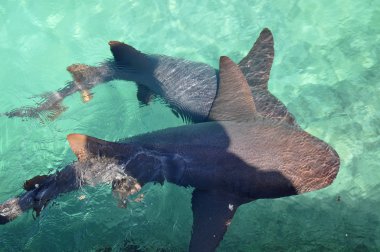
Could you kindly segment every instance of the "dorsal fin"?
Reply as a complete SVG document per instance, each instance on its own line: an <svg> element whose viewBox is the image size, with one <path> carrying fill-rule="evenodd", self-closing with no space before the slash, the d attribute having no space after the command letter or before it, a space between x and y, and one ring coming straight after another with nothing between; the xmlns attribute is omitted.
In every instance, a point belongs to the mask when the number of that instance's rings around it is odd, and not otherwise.
<svg viewBox="0 0 380 252"><path fill-rule="evenodd" d="M241 70L245 76L250 87L259 87L265 90L268 88L268 82L269 80L271 67L273 62L274 54L274 45L273 36L271 32L268 28L264 28L260 34L254 45L247 55L238 64Z"/></svg>
<svg viewBox="0 0 380 252"><path fill-rule="evenodd" d="M237 65L232 60L225 56L220 57L220 64L219 83L218 90L209 114L209 119L214 121L231 120L242 120L254 117L256 114L255 106L252 95L247 82L244 76Z"/></svg>
<svg viewBox="0 0 380 252"><path fill-rule="evenodd" d="M67 70L72 76L75 82L80 83L84 82L95 72L95 68L94 67L83 64L72 64L66 68Z"/></svg>
<svg viewBox="0 0 380 252"><path fill-rule="evenodd" d="M128 148L127 148L125 144L116 143L112 142L108 142L103 140L88 136L80 134L69 134L67 137L71 148L74 153L77 157L79 161L83 161L88 159L88 158L96 156L115 157L126 154Z"/></svg>
<svg viewBox="0 0 380 252"><path fill-rule="evenodd" d="M110 49L118 66L124 67L127 66L132 68L136 68L145 67L149 65L149 62L147 57L146 54L140 52L133 47L122 42L116 41L109 41Z"/></svg>

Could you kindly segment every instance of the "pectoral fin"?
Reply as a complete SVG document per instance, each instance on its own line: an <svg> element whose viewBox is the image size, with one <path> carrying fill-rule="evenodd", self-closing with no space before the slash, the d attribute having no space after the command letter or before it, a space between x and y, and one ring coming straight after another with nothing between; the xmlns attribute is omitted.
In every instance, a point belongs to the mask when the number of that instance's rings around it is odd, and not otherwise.
<svg viewBox="0 0 380 252"><path fill-rule="evenodd" d="M137 98L141 105L148 105L151 99L153 94L152 93L150 89L143 85L138 83L136 83L137 85Z"/></svg>
<svg viewBox="0 0 380 252"><path fill-rule="evenodd" d="M233 195L227 193L216 191L206 191L195 189L193 192L192 200L193 222L193 228L189 251L195 251L199 252L206 251L214 251L217 247L222 239L235 213L238 206L244 202L241 199Z"/></svg>

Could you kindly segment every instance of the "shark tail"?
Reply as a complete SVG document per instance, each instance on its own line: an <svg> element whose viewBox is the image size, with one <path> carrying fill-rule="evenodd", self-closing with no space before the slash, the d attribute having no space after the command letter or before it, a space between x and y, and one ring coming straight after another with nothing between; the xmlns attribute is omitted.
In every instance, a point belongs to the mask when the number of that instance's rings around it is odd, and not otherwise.
<svg viewBox="0 0 380 252"><path fill-rule="evenodd" d="M9 118L19 117L20 118L35 118L40 119L43 123L46 119L49 121L53 121L60 116L63 112L67 110L67 107L62 105L61 101L51 103L48 98L46 101L41 103L36 107L29 106L25 106L11 110L11 111L0 114L0 116L5 116ZM52 94L53 99L54 98L54 94Z"/></svg>
<svg viewBox="0 0 380 252"><path fill-rule="evenodd" d="M61 114L67 110L67 107L62 105L61 103L58 103L56 104L50 108L47 112L46 118L51 121L53 121L57 119Z"/></svg>
<svg viewBox="0 0 380 252"><path fill-rule="evenodd" d="M0 205L0 225L10 222L15 219L23 213L30 209L34 209L37 217L50 199L38 194L47 189L53 184L52 181L54 181L54 175L43 175L41 176L36 176L26 181L23 186L25 192L19 196L10 199ZM44 195L44 193L41 194Z"/></svg>
<svg viewBox="0 0 380 252"><path fill-rule="evenodd" d="M20 206L20 199L18 198L13 198L9 200L0 205L0 225L3 225L13 220L23 213L23 211L21 207Z"/></svg>
<svg viewBox="0 0 380 252"><path fill-rule="evenodd" d="M41 211L49 202L57 197L62 193L71 191L79 188L80 184L75 169L68 165L67 167L53 174L47 175L38 175L26 181L23 186L25 192L18 196L10 199L0 205L0 224L5 224L15 219L28 210L33 209L38 217Z"/></svg>
<svg viewBox="0 0 380 252"><path fill-rule="evenodd" d="M22 214L30 209L32 209L36 211L36 215L38 216L41 210L46 203L42 204L36 200L35 199L36 194L35 188L34 190L28 191L21 195L17 197L12 198L1 204L0 205L0 225L3 225L7 223L12 221Z"/></svg>

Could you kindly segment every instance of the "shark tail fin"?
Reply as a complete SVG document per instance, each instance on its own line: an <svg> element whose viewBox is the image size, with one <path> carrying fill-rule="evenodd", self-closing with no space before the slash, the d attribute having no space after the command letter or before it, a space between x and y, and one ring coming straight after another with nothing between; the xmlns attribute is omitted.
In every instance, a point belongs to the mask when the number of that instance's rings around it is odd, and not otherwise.
<svg viewBox="0 0 380 252"><path fill-rule="evenodd" d="M72 150L77 157L79 161L84 161L92 157L99 157L97 156L115 158L119 156L125 156L125 154L128 154L128 146L124 144L119 143L115 143L106 141L92 137L80 134L71 134L66 137L69 143Z"/></svg>
<svg viewBox="0 0 380 252"><path fill-rule="evenodd" d="M0 214L0 225L6 224L7 223L11 221L9 218L7 218L4 216Z"/></svg>
<svg viewBox="0 0 380 252"><path fill-rule="evenodd" d="M255 105L249 86L243 74L238 67L232 60L225 56L220 57L220 63L219 84L216 96L213 103L208 117L211 120L217 121L240 120L245 120L257 116Z"/></svg>
<svg viewBox="0 0 380 252"><path fill-rule="evenodd" d="M62 105L62 103L61 102L54 104L47 112L46 114L46 118L51 121L53 121L57 119L60 115L68 109L66 106Z"/></svg>
<svg viewBox="0 0 380 252"><path fill-rule="evenodd" d="M259 87L267 91L269 78L274 56L274 43L273 36L271 32L268 28L264 28L261 32L258 38L249 52L239 63L239 67L246 77L248 84L252 87Z"/></svg>
<svg viewBox="0 0 380 252"><path fill-rule="evenodd" d="M67 110L67 107L63 105L59 102L45 106L47 102L46 103L42 103L37 107L21 107L10 111L3 114L3 115L8 117L11 118L15 117L26 118L36 118L40 119L41 123L44 123L46 119L49 121L53 121L59 117L63 112Z"/></svg>

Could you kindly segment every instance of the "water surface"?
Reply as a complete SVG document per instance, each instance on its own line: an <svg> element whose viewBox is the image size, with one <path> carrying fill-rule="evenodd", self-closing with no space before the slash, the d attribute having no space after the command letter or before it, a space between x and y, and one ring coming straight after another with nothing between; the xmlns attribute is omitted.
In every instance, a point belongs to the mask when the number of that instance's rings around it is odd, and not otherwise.
<svg viewBox="0 0 380 252"><path fill-rule="evenodd" d="M259 200L240 207L218 251L375 251L380 248L380 172L379 168L380 148L380 70L380 2L375 0L351 1L298 1L294 0L274 1L233 0L227 1L127 1L123 0L103 1L47 1L5 0L0 3L0 113L22 106L35 104L39 99L33 96L60 88L71 78L64 68L73 63L96 64L111 56L107 43L110 40L121 40L145 52L169 55L207 63L217 68L219 55L229 55L236 63L246 54L262 29L266 26L273 31L275 43L275 57L269 84L270 91L286 104L304 129L333 146L341 156L341 169L335 182L326 189L303 195L273 200ZM132 203L127 209L119 209L109 186L88 187L58 198L44 210L38 220L33 220L31 210L6 226L0 226L0 251L95 251L110 247L116 251L124 247L132 250L134 244L143 250L183 251L187 249L192 226L191 190L167 184L145 186L143 203ZM161 101L155 100L151 106L140 108L137 101L135 84L128 82L115 81L94 89L94 98L89 104L83 104L78 93L63 102L69 109L54 122L0 117L0 203L22 191L21 186L25 180L39 174L45 174L75 160L66 141L66 135L73 132L83 133L109 140L114 140L154 130L183 124ZM83 201L77 198L82 195L87 196Z"/></svg>

